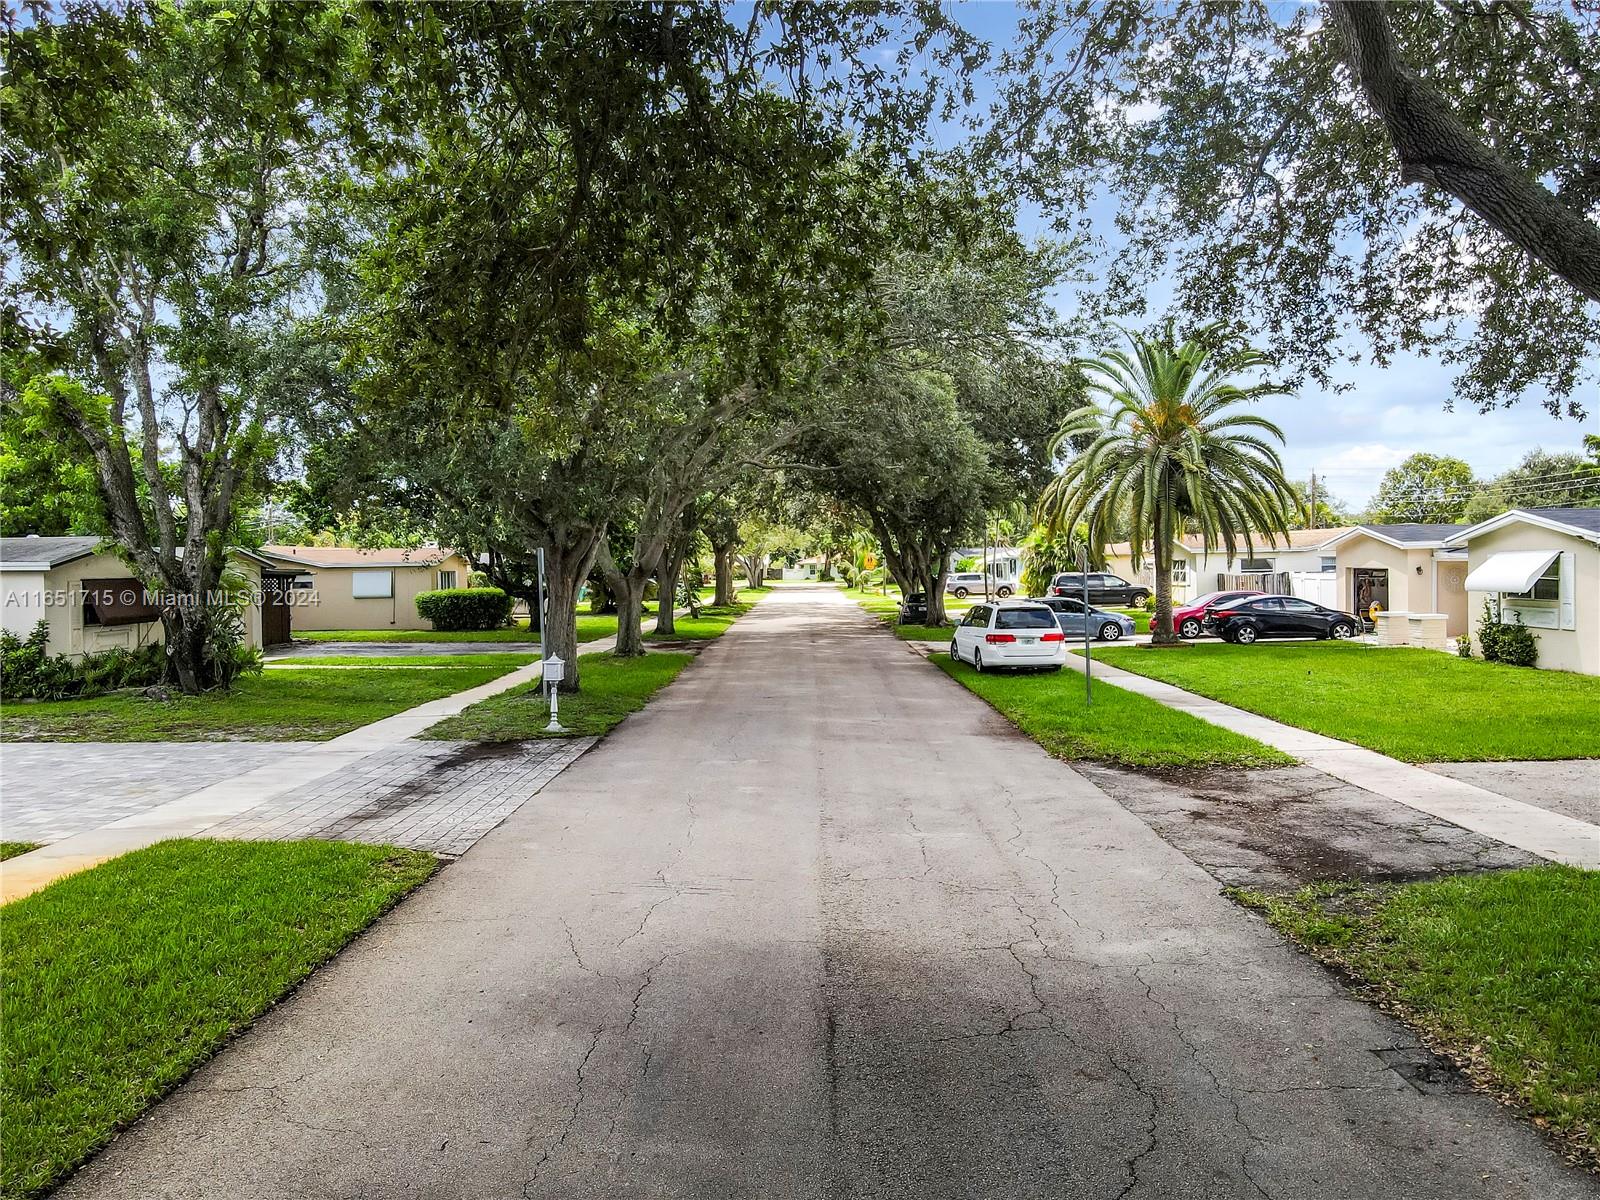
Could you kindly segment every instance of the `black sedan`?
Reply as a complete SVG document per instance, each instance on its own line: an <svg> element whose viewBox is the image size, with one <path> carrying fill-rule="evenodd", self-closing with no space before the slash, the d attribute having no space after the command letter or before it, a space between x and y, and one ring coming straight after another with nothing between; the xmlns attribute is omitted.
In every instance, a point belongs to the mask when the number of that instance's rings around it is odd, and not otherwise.
<svg viewBox="0 0 1600 1200"><path fill-rule="evenodd" d="M1353 637L1359 631L1360 623L1354 616L1295 597L1283 596L1258 596L1215 607L1210 613L1216 630L1225 641L1249 645L1263 637L1302 637L1343 640Z"/></svg>

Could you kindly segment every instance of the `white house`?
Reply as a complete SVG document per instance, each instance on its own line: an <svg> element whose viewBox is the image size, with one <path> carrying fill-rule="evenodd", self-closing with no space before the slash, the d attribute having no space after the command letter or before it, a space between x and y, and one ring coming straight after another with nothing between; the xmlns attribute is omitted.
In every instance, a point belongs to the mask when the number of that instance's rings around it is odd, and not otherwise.
<svg viewBox="0 0 1600 1200"><path fill-rule="evenodd" d="M1365 617L1375 605L1384 612L1419 614L1444 614L1446 635L1455 636L1466 630L1468 621L1466 590L1467 555L1452 539L1465 530L1463 525L1407 523L1403 524L1363 524L1342 532L1325 546L1324 553L1334 556L1339 592L1330 605Z"/></svg>
<svg viewBox="0 0 1600 1200"><path fill-rule="evenodd" d="M1456 533L1450 543L1464 550L1468 568L1464 587L1471 600L1471 624L1475 643L1485 601L1506 620L1519 619L1536 633L1539 667L1600 675L1600 508L1516 508Z"/></svg>
<svg viewBox="0 0 1600 1200"><path fill-rule="evenodd" d="M1327 546L1348 531L1344 529L1311 529L1252 536L1250 547L1238 538L1232 556L1220 545L1207 549L1200 535L1185 535L1173 542L1173 592L1175 600L1186 601L1227 587L1258 587L1269 592L1286 589L1293 595L1308 595L1307 581L1298 578L1334 572L1336 563ZM1124 542L1107 546L1108 570L1129 580L1155 586L1151 551L1146 551L1141 569L1135 573L1131 561L1131 544ZM1319 590L1309 598L1324 602Z"/></svg>

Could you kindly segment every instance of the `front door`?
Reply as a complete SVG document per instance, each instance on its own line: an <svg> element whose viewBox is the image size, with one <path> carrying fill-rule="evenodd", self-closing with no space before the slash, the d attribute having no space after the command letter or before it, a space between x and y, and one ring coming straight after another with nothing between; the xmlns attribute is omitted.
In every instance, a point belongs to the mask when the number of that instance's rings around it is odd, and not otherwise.
<svg viewBox="0 0 1600 1200"><path fill-rule="evenodd" d="M288 601L288 594L292 587L293 575L285 573L264 572L262 576L261 599L262 633L263 648L287 644L292 640L291 621L291 607Z"/></svg>
<svg viewBox="0 0 1600 1200"><path fill-rule="evenodd" d="M1388 569L1357 568L1352 571L1352 611L1362 619L1370 619L1369 610L1375 602L1385 611L1390 610Z"/></svg>

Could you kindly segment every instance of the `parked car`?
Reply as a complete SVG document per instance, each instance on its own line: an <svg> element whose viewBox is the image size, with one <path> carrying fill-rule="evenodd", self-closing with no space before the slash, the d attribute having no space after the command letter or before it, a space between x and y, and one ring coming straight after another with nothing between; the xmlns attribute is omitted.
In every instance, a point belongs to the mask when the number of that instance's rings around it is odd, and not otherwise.
<svg viewBox="0 0 1600 1200"><path fill-rule="evenodd" d="M920 592L914 592L905 596L899 610L899 623L903 625L922 625L927 623L928 610L926 593Z"/></svg>
<svg viewBox="0 0 1600 1200"><path fill-rule="evenodd" d="M1066 658L1065 636L1058 626L1056 615L1047 605L1025 600L1008 600L1000 602L976 604L956 627L950 648L952 658L972 664L979 672L1003 668L1060 670Z"/></svg>
<svg viewBox="0 0 1600 1200"><path fill-rule="evenodd" d="M1103 573L1089 573L1088 578L1088 597L1091 604L1102 605L1142 606L1152 593L1147 586L1130 583L1117 576ZM1082 600L1084 589L1084 574L1068 572L1056 575L1052 580L1050 591L1052 596L1071 596Z"/></svg>
<svg viewBox="0 0 1600 1200"><path fill-rule="evenodd" d="M1361 626L1355 616L1295 597L1264 595L1213 608L1213 618L1223 640L1243 644L1250 644L1262 637L1307 637L1344 640L1354 636Z"/></svg>
<svg viewBox="0 0 1600 1200"><path fill-rule="evenodd" d="M1085 606L1080 598L1051 596L1030 598L1033 602L1044 604L1054 612L1059 626L1064 634L1081 639L1085 629ZM1089 606L1087 613L1087 622L1090 634L1103 641L1112 641L1134 634L1137 624L1126 615Z"/></svg>
<svg viewBox="0 0 1600 1200"><path fill-rule="evenodd" d="M984 574L977 572L961 572L949 574L944 590L960 599L964 599L973 594L984 595L990 594L1001 599L1010 597L1015 589L1015 584L1005 581L986 581Z"/></svg>
<svg viewBox="0 0 1600 1200"><path fill-rule="evenodd" d="M1218 591L1206 594L1173 611L1173 627L1180 637L1191 640L1199 637L1206 632L1213 632L1214 623L1210 613L1214 608L1255 596L1268 594L1258 590L1242 589L1230 591Z"/></svg>

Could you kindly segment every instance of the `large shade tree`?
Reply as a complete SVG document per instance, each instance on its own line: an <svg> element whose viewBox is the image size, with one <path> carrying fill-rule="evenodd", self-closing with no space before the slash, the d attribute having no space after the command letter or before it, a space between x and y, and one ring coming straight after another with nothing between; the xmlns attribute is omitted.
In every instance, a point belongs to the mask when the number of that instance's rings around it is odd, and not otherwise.
<svg viewBox="0 0 1600 1200"><path fill-rule="evenodd" d="M1170 282L1185 318L1247 323L1275 355L1328 381L1341 358L1363 340L1379 363L1406 349L1459 365L1457 395L1485 409L1542 386L1552 410L1577 411L1593 392L1600 322L1600 8L1561 1L1435 3L1340 0L1316 4L1040 0L1022 19L1017 43L998 61L1003 90L981 132L988 161L1047 211L1075 229L1087 202L1108 189L1119 200L1119 247L1087 299L1113 314L1138 310Z"/></svg>
<svg viewBox="0 0 1600 1200"><path fill-rule="evenodd" d="M107 532L135 573L159 598L171 679L190 693L228 681L240 630L234 604L222 586L225 553L243 497L259 494L275 461L285 396L304 386L305 366L317 351L297 336L297 316L315 297L305 231L316 218L306 201L315 182L341 168L334 113L344 110L355 67L350 10L314 4L229 6L199 0L178 5L38 5L28 25L7 30L7 78L0 118L8 137L3 222L10 260L4 322L9 406L35 399L27 420L47 418L94 472Z"/></svg>
<svg viewBox="0 0 1600 1200"><path fill-rule="evenodd" d="M1240 377L1266 366L1266 356L1252 348L1225 344L1221 326L1205 326L1179 342L1170 324L1156 336L1128 335L1129 349L1113 349L1079 364L1097 402L1077 411L1061 424L1056 441L1064 448L1083 435L1091 439L1042 493L1037 512L1048 532L1070 530L1084 523L1090 543L1102 547L1113 528L1124 527L1130 532L1130 557L1137 570L1149 556L1154 565L1156 610L1151 633L1156 644L1174 644L1171 579L1174 541L1186 531L1198 532L1208 550L1221 545L1231 557L1240 541L1250 548L1256 535L1287 534L1290 512L1299 504L1272 441L1282 442L1281 431L1267 419L1239 408L1262 397L1284 394L1284 388L1269 381L1243 382Z"/></svg>

